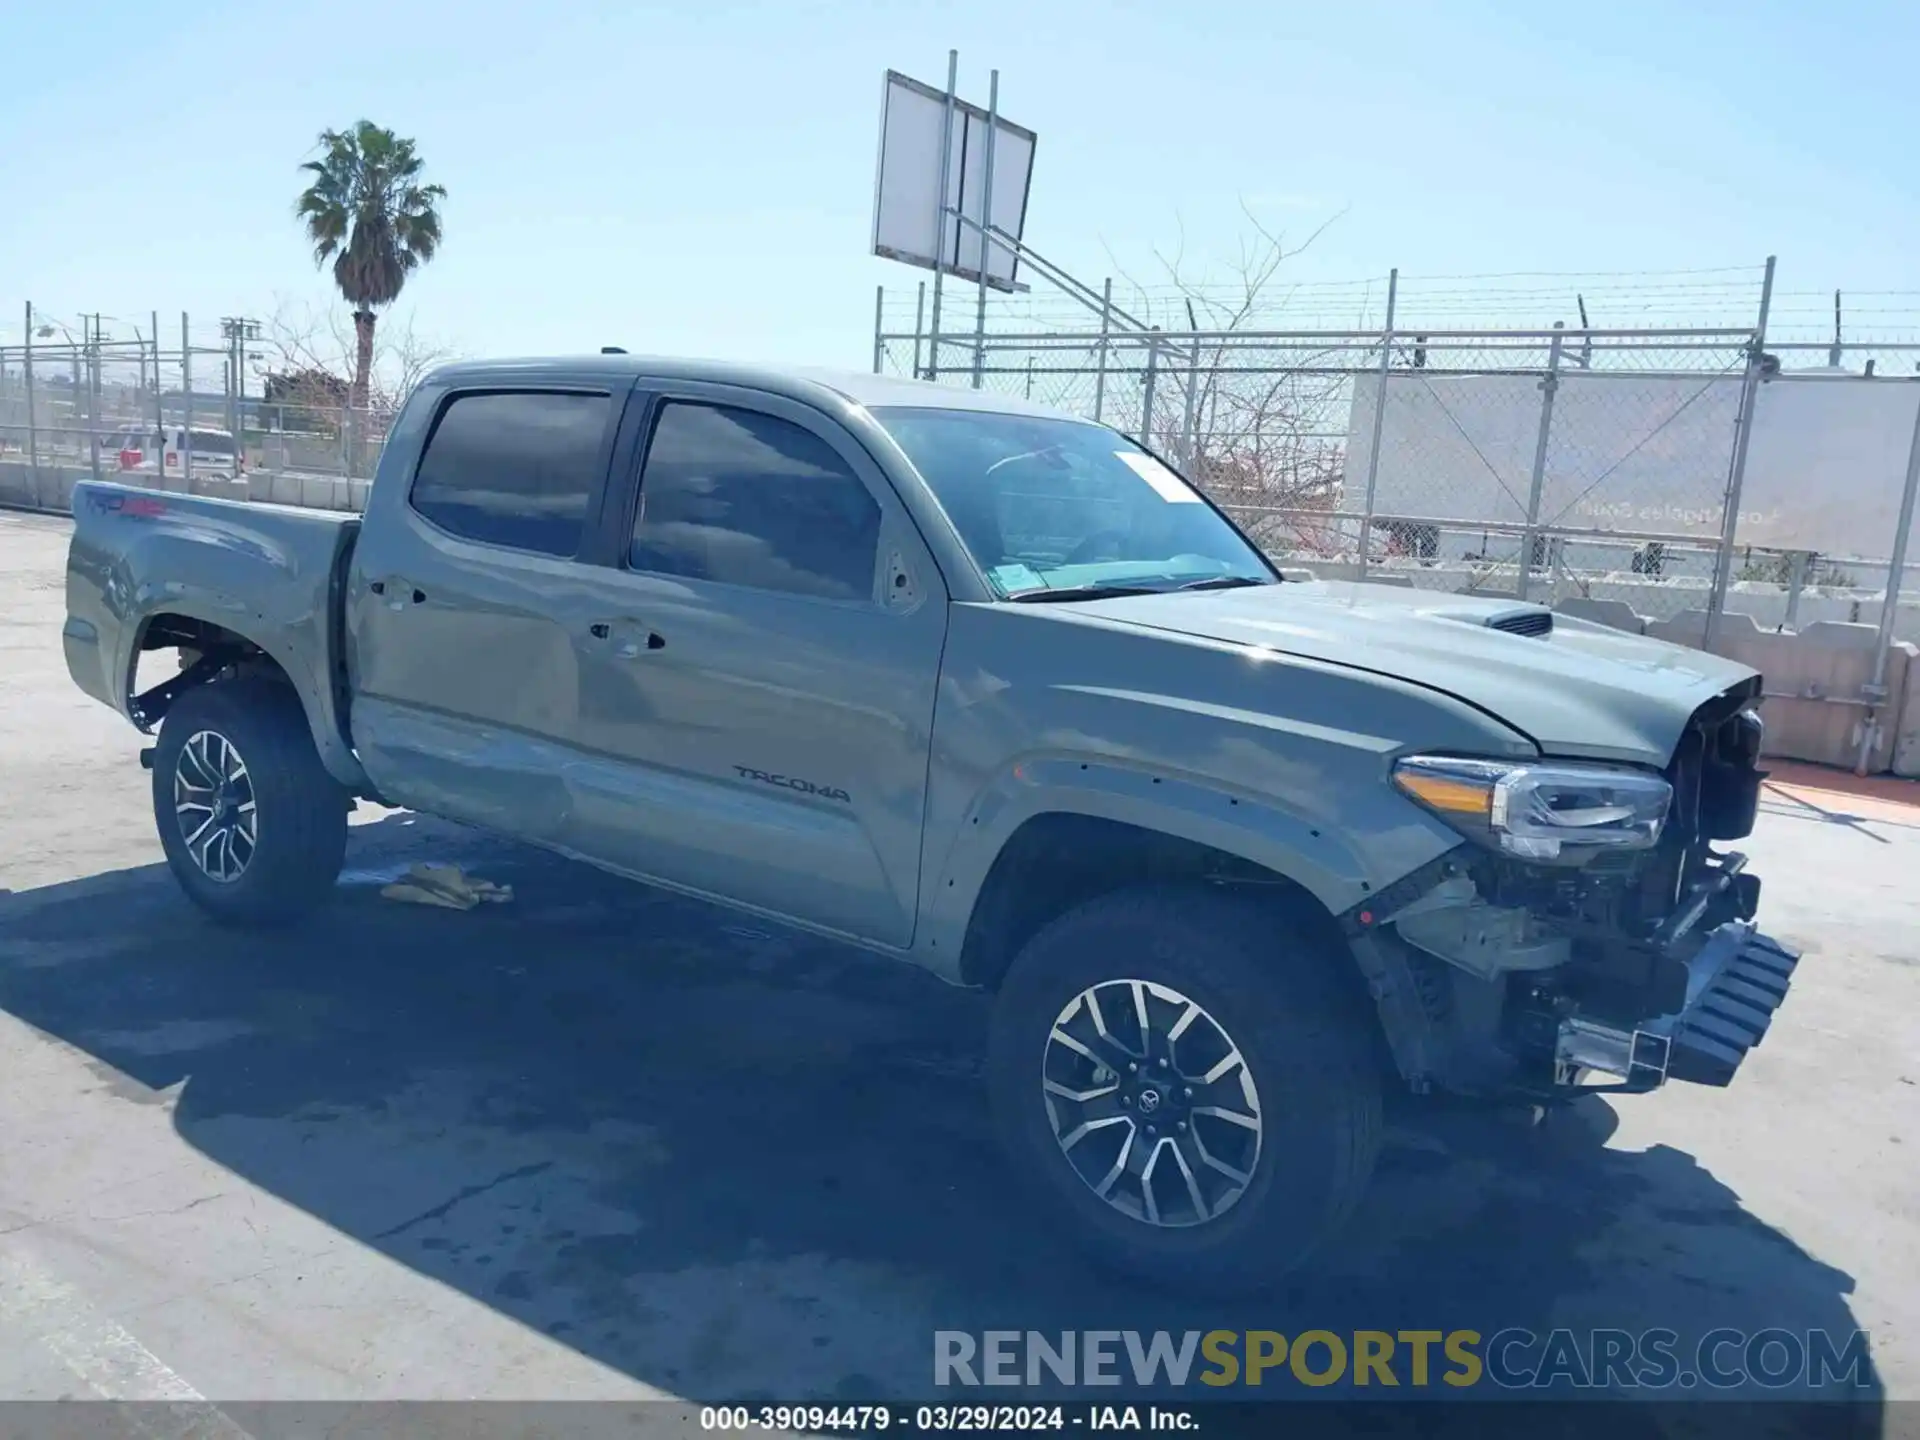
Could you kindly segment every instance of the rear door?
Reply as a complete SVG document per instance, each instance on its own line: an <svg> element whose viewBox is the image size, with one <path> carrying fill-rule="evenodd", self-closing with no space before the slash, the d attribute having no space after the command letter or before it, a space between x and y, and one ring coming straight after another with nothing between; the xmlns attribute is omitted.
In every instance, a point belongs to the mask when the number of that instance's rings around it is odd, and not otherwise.
<svg viewBox="0 0 1920 1440"><path fill-rule="evenodd" d="M581 663L580 739L597 758L574 783L573 846L638 874L889 946L912 942L932 715L947 613L940 572L882 471L856 440L826 414L792 400L728 386L686 383L655 387L638 432L643 456L637 488L607 510L611 564L585 579L595 598Z"/></svg>
<svg viewBox="0 0 1920 1440"><path fill-rule="evenodd" d="M591 570L578 556L601 497L628 383L612 386L602 377L459 388L428 398L427 436L415 472L374 486L348 582L348 643L354 684L353 734L363 765L382 795L394 803L552 843L563 840L569 811L566 774L578 746L580 675L572 619Z"/></svg>

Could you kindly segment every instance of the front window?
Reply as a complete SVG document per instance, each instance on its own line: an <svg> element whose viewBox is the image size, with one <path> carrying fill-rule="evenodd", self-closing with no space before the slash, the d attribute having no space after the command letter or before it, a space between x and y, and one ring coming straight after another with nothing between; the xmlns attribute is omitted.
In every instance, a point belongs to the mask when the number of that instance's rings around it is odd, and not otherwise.
<svg viewBox="0 0 1920 1440"><path fill-rule="evenodd" d="M1200 584L1269 583L1276 578L1264 558L1183 480L1121 434L1101 425L1068 419L952 409L880 407L871 413L911 460L957 529L974 558L1003 598L1035 597L1053 591L1124 589L1167 590Z"/></svg>

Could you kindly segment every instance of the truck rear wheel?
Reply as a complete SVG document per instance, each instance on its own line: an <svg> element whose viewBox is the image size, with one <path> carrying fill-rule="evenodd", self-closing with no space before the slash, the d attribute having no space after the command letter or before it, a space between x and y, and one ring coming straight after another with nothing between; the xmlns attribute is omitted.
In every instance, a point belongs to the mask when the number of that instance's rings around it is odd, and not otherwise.
<svg viewBox="0 0 1920 1440"><path fill-rule="evenodd" d="M1100 1263L1175 1288L1220 1295L1263 1288L1296 1269L1344 1220L1370 1176L1380 1137L1381 1077L1363 1001L1350 992L1308 926L1290 924L1285 910L1210 891L1147 889L1098 897L1050 923L1022 949L1004 981L993 1018L988 1067L996 1124L1005 1148L1041 1203Z"/></svg>
<svg viewBox="0 0 1920 1440"><path fill-rule="evenodd" d="M288 923L315 909L335 887L344 857L349 797L322 765L298 699L288 686L259 678L216 682L187 691L167 710L153 758L152 779L155 820L170 869L190 898L214 919L227 924L264 927Z"/></svg>

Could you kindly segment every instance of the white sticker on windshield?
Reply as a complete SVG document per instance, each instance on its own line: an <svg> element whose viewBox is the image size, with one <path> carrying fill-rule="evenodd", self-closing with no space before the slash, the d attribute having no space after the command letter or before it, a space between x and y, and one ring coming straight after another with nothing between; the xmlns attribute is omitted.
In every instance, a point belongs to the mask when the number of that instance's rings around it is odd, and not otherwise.
<svg viewBox="0 0 1920 1440"><path fill-rule="evenodd" d="M1114 455L1143 479L1168 503L1200 503L1200 497L1177 475L1150 455L1139 452L1119 451Z"/></svg>

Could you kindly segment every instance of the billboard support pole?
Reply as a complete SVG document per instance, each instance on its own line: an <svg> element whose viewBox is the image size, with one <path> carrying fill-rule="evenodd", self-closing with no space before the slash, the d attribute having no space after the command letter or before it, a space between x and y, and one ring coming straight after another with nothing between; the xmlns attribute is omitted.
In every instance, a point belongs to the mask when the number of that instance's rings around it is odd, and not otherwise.
<svg viewBox="0 0 1920 1440"><path fill-rule="evenodd" d="M998 95L999 71L990 70L988 125L983 167L978 292L975 322L975 340L972 385L977 390L984 387L985 332L991 245L993 241L992 203L993 199L995 146L998 123Z"/></svg>
<svg viewBox="0 0 1920 1440"><path fill-rule="evenodd" d="M876 289L875 324L874 331L873 368L874 375L882 374L884 366L885 345L884 336L884 321L885 299L884 285L878 285Z"/></svg>
<svg viewBox="0 0 1920 1440"><path fill-rule="evenodd" d="M1562 353L1564 322L1556 322L1549 352L1547 373L1540 384L1542 398L1540 422L1530 481L1527 521L1518 568L1516 598L1522 601L1528 600L1532 576L1534 550L1539 536L1539 519L1555 397L1559 383L1558 374Z"/></svg>
<svg viewBox="0 0 1920 1440"><path fill-rule="evenodd" d="M1907 461L1903 492L1893 540L1886 587L1876 636L1871 679L1862 692L1870 707L1861 724L1861 736L1854 774L1866 776L1872 750L1878 737L1880 716L1887 707L1886 675L1904 575L1910 533L1914 522L1917 494L1920 490L1920 397L1917 397L1914 432Z"/></svg>
<svg viewBox="0 0 1920 1440"><path fill-rule="evenodd" d="M958 51L950 49L939 170L939 181L935 207L936 225L928 380L937 379L939 364L939 344L949 209L948 204L953 125L957 85ZM955 259L958 258L956 228Z"/></svg>
<svg viewBox="0 0 1920 1440"><path fill-rule="evenodd" d="M1729 587L1732 560L1756 401L1765 357L1764 348L1776 267L1776 257L1767 257L1756 325L1749 347L1723 513L1721 530L1701 647L1710 651L1717 637Z"/></svg>
<svg viewBox="0 0 1920 1440"><path fill-rule="evenodd" d="M1397 267L1390 271L1385 324L1381 334L1381 348L1375 409L1372 424L1359 538L1356 578L1364 581L1366 576L1375 502L1379 458L1381 450L1397 296Z"/></svg>

